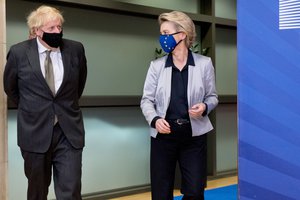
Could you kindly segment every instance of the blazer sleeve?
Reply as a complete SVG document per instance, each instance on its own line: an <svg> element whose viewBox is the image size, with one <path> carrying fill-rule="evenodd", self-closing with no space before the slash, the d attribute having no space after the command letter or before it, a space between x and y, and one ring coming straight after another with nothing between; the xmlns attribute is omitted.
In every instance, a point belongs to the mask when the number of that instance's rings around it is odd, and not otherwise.
<svg viewBox="0 0 300 200"><path fill-rule="evenodd" d="M140 104L141 109L149 125L151 125L152 120L156 117L158 116L155 107L155 99L156 91L158 80L158 74L155 69L153 61L151 61L150 66L147 73L144 85L143 94Z"/></svg>
<svg viewBox="0 0 300 200"><path fill-rule="evenodd" d="M218 96L216 91L215 80L215 74L213 65L211 60L210 57L207 63L206 62L205 71L205 91L204 102L207 106L207 113L205 114L209 114L218 104Z"/></svg>
<svg viewBox="0 0 300 200"><path fill-rule="evenodd" d="M18 72L17 61L13 48L11 48L7 55L7 62L5 66L3 77L3 80L4 90L8 97L17 105L18 105L19 100L18 81Z"/></svg>

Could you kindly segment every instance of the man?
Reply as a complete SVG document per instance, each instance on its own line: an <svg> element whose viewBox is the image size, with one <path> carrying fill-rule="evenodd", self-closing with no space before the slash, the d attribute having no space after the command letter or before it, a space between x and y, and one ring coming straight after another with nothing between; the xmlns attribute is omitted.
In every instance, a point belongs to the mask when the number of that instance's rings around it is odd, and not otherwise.
<svg viewBox="0 0 300 200"><path fill-rule="evenodd" d="M4 73L4 89L8 96L18 106L18 143L24 160L25 174L28 180L27 200L46 200L53 170L53 176L56 198L59 200L77 200L81 199L81 186L82 150L84 146L84 128L82 115L78 102L83 92L86 80L87 72L86 59L84 49L81 43L65 39L62 39L62 25L64 21L63 17L59 10L48 6L40 6L28 16L27 21L30 34L30 39L12 46L7 56L7 61Z"/></svg>

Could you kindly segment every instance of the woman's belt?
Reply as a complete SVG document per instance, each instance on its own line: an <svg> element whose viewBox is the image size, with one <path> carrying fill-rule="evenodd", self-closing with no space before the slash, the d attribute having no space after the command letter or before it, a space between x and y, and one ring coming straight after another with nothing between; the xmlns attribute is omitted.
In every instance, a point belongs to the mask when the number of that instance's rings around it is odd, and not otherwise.
<svg viewBox="0 0 300 200"><path fill-rule="evenodd" d="M189 119L167 119L166 121L174 123L178 125L190 124L188 123L190 123Z"/></svg>

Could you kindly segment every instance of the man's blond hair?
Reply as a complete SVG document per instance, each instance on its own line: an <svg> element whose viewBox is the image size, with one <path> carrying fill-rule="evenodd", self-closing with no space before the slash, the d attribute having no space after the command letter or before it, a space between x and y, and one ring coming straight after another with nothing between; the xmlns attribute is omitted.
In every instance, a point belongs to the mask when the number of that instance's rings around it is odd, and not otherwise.
<svg viewBox="0 0 300 200"><path fill-rule="evenodd" d="M27 18L27 23L29 30L29 37L31 38L35 38L36 36L36 29L41 27L42 26L46 23L50 21L59 19L63 25L64 19L61 12L57 9L53 7L42 5L35 10L31 12Z"/></svg>

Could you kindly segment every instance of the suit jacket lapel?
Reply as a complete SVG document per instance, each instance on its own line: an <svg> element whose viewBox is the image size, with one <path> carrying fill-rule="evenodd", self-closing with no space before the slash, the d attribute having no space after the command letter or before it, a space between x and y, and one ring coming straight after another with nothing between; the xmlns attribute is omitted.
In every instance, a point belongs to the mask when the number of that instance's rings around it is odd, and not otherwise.
<svg viewBox="0 0 300 200"><path fill-rule="evenodd" d="M44 88L48 88L49 92L52 94L51 90L50 90L44 77L42 73L40 64L38 48L37 43L35 39L33 39L28 42L30 42L29 47L27 51L27 56L31 67L33 72L41 83L46 87Z"/></svg>
<svg viewBox="0 0 300 200"><path fill-rule="evenodd" d="M60 94L59 93L62 89L66 83L70 74L70 69L72 65L71 60L71 53L70 49L64 41L64 39L60 49L61 51L62 58L64 70L64 74L62 83L56 95Z"/></svg>
<svg viewBox="0 0 300 200"><path fill-rule="evenodd" d="M46 81L42 73L40 64L38 48L37 43L35 39L29 41L29 47L27 51L27 56L32 69L32 70L36 76L45 87L46 88L48 88L49 92L52 94L51 90L48 86ZM57 96L59 93L66 83L70 74L70 70L72 65L71 60L71 52L69 47L63 41L63 43L60 50L61 50L63 64L64 70L64 75L62 83L59 89L56 94Z"/></svg>

